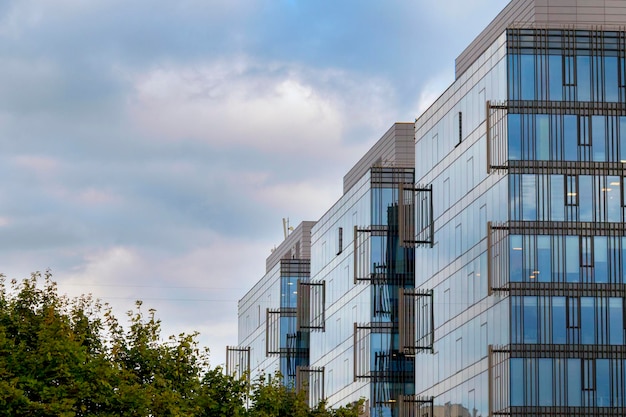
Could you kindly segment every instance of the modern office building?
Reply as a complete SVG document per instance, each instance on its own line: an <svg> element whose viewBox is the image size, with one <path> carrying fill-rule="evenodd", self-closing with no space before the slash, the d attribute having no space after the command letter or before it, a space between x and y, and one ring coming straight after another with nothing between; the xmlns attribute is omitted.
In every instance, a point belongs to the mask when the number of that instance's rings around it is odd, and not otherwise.
<svg viewBox="0 0 626 417"><path fill-rule="evenodd" d="M266 261L266 273L257 283L238 303L239 321L238 328L240 344L236 347L227 347L226 358L226 372L242 376L244 372L251 371L250 377L254 379L267 373L272 374L278 371L283 375L285 384L295 386L296 368L309 366L309 332L300 331L296 317L298 301L298 288L310 281L310 238L313 222L303 222L294 229L278 247L274 249Z"/></svg>
<svg viewBox="0 0 626 417"><path fill-rule="evenodd" d="M626 0L512 0L456 60L456 80L413 124L395 124L344 178L344 195L310 230L310 271L300 282L295 301L295 328L309 351L288 377L296 388L313 390L312 402L325 397L331 406L366 398L370 416L483 416L626 416L626 347L625 343L626 249ZM265 326L260 312L254 326L242 330L242 315L266 307L249 297L240 302L240 350L249 348L249 357L264 346L251 342L272 331L270 304ZM266 349L250 367L255 372L271 369L268 357L281 349ZM269 288L267 275L257 286Z"/></svg>

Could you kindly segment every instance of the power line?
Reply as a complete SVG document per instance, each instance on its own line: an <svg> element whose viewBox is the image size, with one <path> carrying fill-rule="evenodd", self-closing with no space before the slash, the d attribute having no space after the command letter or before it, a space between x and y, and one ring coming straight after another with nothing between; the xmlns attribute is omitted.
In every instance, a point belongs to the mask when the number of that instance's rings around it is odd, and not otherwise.
<svg viewBox="0 0 626 417"><path fill-rule="evenodd" d="M209 299L186 299L164 298L149 298L139 297L141 298L135 297L115 297L103 296L96 298L103 300L108 299L123 300L158 301L179 301L202 302L224 302L233 303L239 300Z"/></svg>
<svg viewBox="0 0 626 417"><path fill-rule="evenodd" d="M169 286L147 285L118 284L75 284L69 283L57 282L58 285L63 286L88 287L112 287L135 288L151 288L174 289L196 289L219 290L244 290L244 288L236 287L215 287L193 286Z"/></svg>

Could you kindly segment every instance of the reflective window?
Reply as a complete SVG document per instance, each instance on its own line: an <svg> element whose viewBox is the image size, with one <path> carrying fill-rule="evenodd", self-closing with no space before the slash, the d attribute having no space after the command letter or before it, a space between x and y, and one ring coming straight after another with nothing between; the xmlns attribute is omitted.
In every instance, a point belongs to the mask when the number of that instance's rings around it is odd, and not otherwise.
<svg viewBox="0 0 626 417"><path fill-rule="evenodd" d="M521 100L535 100L535 55L521 55L520 60L520 80Z"/></svg>
<svg viewBox="0 0 626 417"><path fill-rule="evenodd" d="M574 161L578 160L578 151L577 153L578 146L577 141L578 143L577 121L577 117L574 115L563 115L563 138L564 160L569 161Z"/></svg>
<svg viewBox="0 0 626 417"><path fill-rule="evenodd" d="M551 55L548 57L549 73L548 77L549 83L549 99L555 101L562 100L564 82L563 81L563 70L562 65L563 57L556 55Z"/></svg>
<svg viewBox="0 0 626 417"><path fill-rule="evenodd" d="M606 126L605 126L607 119L605 116L591 116L591 140L593 147L593 161L603 162L607 160L606 155Z"/></svg>
<svg viewBox="0 0 626 417"><path fill-rule="evenodd" d="M566 297L552 297L552 343L557 344L565 344L567 340L566 331Z"/></svg>
<svg viewBox="0 0 626 417"><path fill-rule="evenodd" d="M580 101L591 101L591 81L590 60L590 56L576 56L576 69L577 91L577 99Z"/></svg>
<svg viewBox="0 0 626 417"><path fill-rule="evenodd" d="M614 345L620 345L624 343L624 327L623 316L624 318L623 302L623 298L609 298L609 317L608 321L609 325L609 344Z"/></svg>
<svg viewBox="0 0 626 417"><path fill-rule="evenodd" d="M619 75L618 58L616 57L609 56L604 58L604 77L605 95L604 100L608 102L619 102L619 88L618 73Z"/></svg>

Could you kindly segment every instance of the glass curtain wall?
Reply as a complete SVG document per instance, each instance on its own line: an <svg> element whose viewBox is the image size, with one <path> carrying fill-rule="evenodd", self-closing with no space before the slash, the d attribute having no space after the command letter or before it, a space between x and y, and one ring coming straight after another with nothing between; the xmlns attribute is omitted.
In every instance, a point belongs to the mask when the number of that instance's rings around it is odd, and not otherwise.
<svg viewBox="0 0 626 417"><path fill-rule="evenodd" d="M626 80L625 73L626 33L617 31L509 29L507 35L508 55L508 96L507 111L509 198L509 217L507 247L509 281L506 288L510 295L511 340L508 350L510 403L497 401L506 415L621 415L626 406L624 328L625 251L624 168L626 161Z"/></svg>
<svg viewBox="0 0 626 417"><path fill-rule="evenodd" d="M402 313L399 309L399 295L401 289L411 289L415 287L415 249L400 239L399 218L402 214L399 199L400 184L414 184L414 169L371 168L372 185L371 198L372 209L370 248L370 278L368 282L371 288L372 305L370 328L370 370L372 415L381 416L398 416L397 402L400 396L410 396L415 394L414 382L415 378L414 355L404 355L399 346L399 318Z"/></svg>

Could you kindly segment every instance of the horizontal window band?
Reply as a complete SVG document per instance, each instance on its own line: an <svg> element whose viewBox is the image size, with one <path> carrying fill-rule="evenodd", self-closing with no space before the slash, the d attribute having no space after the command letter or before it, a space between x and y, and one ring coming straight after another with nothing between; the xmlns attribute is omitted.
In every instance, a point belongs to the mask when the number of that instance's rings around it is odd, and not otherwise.
<svg viewBox="0 0 626 417"><path fill-rule="evenodd" d="M536 416L537 417L622 417L626 415L626 408L622 407L587 407L557 406L553 407L541 406L516 406L510 407L509 411L500 411L491 413L493 416L520 417Z"/></svg>
<svg viewBox="0 0 626 417"><path fill-rule="evenodd" d="M584 116L591 115L626 116L626 104L619 102L599 102L577 101L566 101L560 100L556 101L542 100L510 100L506 102L494 103L489 107L493 109L503 109L507 110L509 114L544 114L551 115L572 114Z"/></svg>
<svg viewBox="0 0 626 417"><path fill-rule="evenodd" d="M491 352L495 354L505 354L509 359L516 358L548 358L563 359L567 358L572 359L626 359L626 345L613 345L553 344L510 344L512 345L492 347Z"/></svg>
<svg viewBox="0 0 626 417"><path fill-rule="evenodd" d="M626 297L626 285L622 284L594 283L561 283L539 282L511 282L506 285L498 288L493 288L493 291L504 291L508 292L510 296L537 296L588 297Z"/></svg>
<svg viewBox="0 0 626 417"><path fill-rule="evenodd" d="M552 161L530 160L509 160L507 165L498 167L491 167L495 169L507 169L509 174L535 174L558 175L595 175L618 176L623 176L626 168L626 164L619 162L592 162L570 161Z"/></svg>
<svg viewBox="0 0 626 417"><path fill-rule="evenodd" d="M561 236L565 235L588 236L626 236L626 223L620 222L576 222L554 221L511 221L503 223L490 225L492 230L500 230L507 231L512 235L550 235Z"/></svg>

